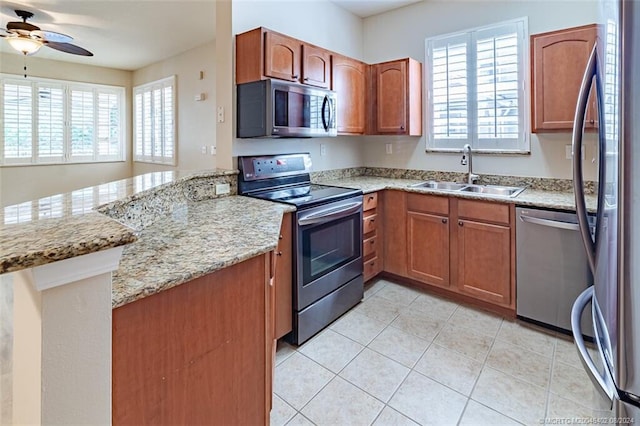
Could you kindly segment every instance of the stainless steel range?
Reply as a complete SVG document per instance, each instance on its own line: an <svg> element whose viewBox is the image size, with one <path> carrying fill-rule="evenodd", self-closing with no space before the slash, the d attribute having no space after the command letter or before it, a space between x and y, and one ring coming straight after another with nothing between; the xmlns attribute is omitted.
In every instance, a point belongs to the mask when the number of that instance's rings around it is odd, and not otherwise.
<svg viewBox="0 0 640 426"><path fill-rule="evenodd" d="M311 159L308 153L295 154L248 157L238 157L239 171L239 194L248 196L295 205L297 209L293 226L293 329L289 340L299 346L359 302L363 296L362 223L362 190L314 184L310 182Z"/></svg>

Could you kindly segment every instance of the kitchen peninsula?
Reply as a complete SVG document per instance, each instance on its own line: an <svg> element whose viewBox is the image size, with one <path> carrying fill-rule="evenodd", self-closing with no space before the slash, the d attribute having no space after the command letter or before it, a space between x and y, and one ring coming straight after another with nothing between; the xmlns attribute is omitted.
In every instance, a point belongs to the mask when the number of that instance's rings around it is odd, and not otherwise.
<svg viewBox="0 0 640 426"><path fill-rule="evenodd" d="M109 335L100 337L113 342L113 402L109 380L102 384L100 410L90 410L82 417L75 398L58 397L57 420L65 413L76 413L69 420L111 420L115 423L148 422L160 419L178 422L201 422L213 413L227 413L230 420L244 419L249 423L263 422L269 411L272 334L269 321L274 260L271 254L277 244L283 214L294 209L288 206L236 196L236 172L218 170L204 173L153 173L53 197L5 209L0 230L0 273L15 272L14 287L28 287L38 276L23 273L94 255L125 246L119 266L108 281L108 315L104 315L102 302L97 301L96 319L107 324ZM41 380L32 381L31 389L16 390L25 394L30 406L15 410L15 420L30 409L42 414L38 420L46 424L51 417L46 410L49 393L61 389L47 379L48 371L47 335L51 330L44 317L39 327L42 334L42 359L34 360L42 374L42 383L50 382L39 401ZM24 383L20 377L22 327L21 296L17 291L14 357L14 383ZM75 294L66 310L91 316L91 301ZM108 349L91 362L101 365L90 374L108 367L107 376L111 376L111 354ZM64 379L65 367L72 378L75 365L65 360L54 363ZM216 404L205 404L195 397L183 402L178 395L199 395ZM47 292L72 286L63 286L42 292L41 310L47 309ZM216 186L230 195L216 196ZM103 411L106 404L108 413L96 418L96 411ZM82 342L75 342L73 347L82 351ZM14 393L14 400L20 404L21 396Z"/></svg>

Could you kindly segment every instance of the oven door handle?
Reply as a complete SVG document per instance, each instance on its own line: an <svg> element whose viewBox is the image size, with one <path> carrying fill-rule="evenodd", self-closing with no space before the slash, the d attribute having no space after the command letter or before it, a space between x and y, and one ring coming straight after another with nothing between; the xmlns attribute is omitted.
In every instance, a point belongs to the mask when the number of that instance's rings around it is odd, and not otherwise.
<svg viewBox="0 0 640 426"><path fill-rule="evenodd" d="M345 217L357 212L362 206L362 202L354 202L335 208L329 208L313 213L306 215L301 215L298 220L298 224L301 226L325 222L335 219Z"/></svg>

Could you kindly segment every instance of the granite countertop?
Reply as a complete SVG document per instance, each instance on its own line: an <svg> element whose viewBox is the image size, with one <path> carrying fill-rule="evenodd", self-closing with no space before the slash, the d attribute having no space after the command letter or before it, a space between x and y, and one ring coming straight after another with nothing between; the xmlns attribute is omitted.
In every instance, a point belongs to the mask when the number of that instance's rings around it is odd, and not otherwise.
<svg viewBox="0 0 640 426"><path fill-rule="evenodd" d="M354 176L332 179L319 179L317 183L360 189L365 193L373 192L388 189L397 189L412 192L454 196L454 197L504 202L519 205L554 209L575 211L575 198L572 192L535 189L526 189L516 197L512 198L506 197L456 191L447 191L435 189L410 187L425 180L422 180L372 176ZM597 205L597 197L593 195L586 195L587 210L595 213Z"/></svg>
<svg viewBox="0 0 640 426"><path fill-rule="evenodd" d="M0 274L16 271L128 244L136 240L135 230L125 221L103 215L96 210L105 205L128 205L144 198L151 199L158 193L178 185L184 192L196 198L203 192L203 186L201 182L210 180L214 177L236 176L237 170L213 170L201 172L163 172L151 173L87 188L6 207L0 210Z"/></svg>
<svg viewBox="0 0 640 426"><path fill-rule="evenodd" d="M140 231L136 242L125 247L119 269L113 274L113 309L126 304L275 249L277 245L283 213L295 211L293 206L239 196L230 196L222 198L188 203Z"/></svg>

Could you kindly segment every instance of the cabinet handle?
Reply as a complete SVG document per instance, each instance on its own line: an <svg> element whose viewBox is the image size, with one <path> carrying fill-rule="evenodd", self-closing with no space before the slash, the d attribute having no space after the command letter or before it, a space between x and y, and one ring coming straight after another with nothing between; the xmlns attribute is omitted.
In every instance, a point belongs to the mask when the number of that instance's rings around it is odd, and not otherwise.
<svg viewBox="0 0 640 426"><path fill-rule="evenodd" d="M445 224L449 221L445 218L443 218L442 221L443 224Z"/></svg>
<svg viewBox="0 0 640 426"><path fill-rule="evenodd" d="M298 79L299 75L292 75L293 80L294 79Z"/></svg>
<svg viewBox="0 0 640 426"><path fill-rule="evenodd" d="M281 251L277 251L279 252L276 252L277 257L278 256L282 256L282 252Z"/></svg>
<svg viewBox="0 0 640 426"><path fill-rule="evenodd" d="M593 120L592 118L590 121L590 124L594 124L595 122L594 118Z"/></svg>
<svg viewBox="0 0 640 426"><path fill-rule="evenodd" d="M368 197L369 200L373 200L374 199L374 195L373 197L372 195Z"/></svg>
<svg viewBox="0 0 640 426"><path fill-rule="evenodd" d="M374 244L376 242L374 240L370 240L370 244Z"/></svg>
<svg viewBox="0 0 640 426"><path fill-rule="evenodd" d="M282 240L283 239L283 235L279 235L279 239Z"/></svg>
<svg viewBox="0 0 640 426"><path fill-rule="evenodd" d="M369 219L370 221L370 222L374 223L372 222L375 222L375 219L373 218Z"/></svg>
<svg viewBox="0 0 640 426"><path fill-rule="evenodd" d="M401 125L400 128L400 130L405 130L405 126L403 125Z"/></svg>
<svg viewBox="0 0 640 426"><path fill-rule="evenodd" d="M309 79L310 78L306 77L305 76L304 81L308 81Z"/></svg>
<svg viewBox="0 0 640 426"><path fill-rule="evenodd" d="M464 226L463 221L458 221L458 225L461 226L463 226L463 224Z"/></svg>

